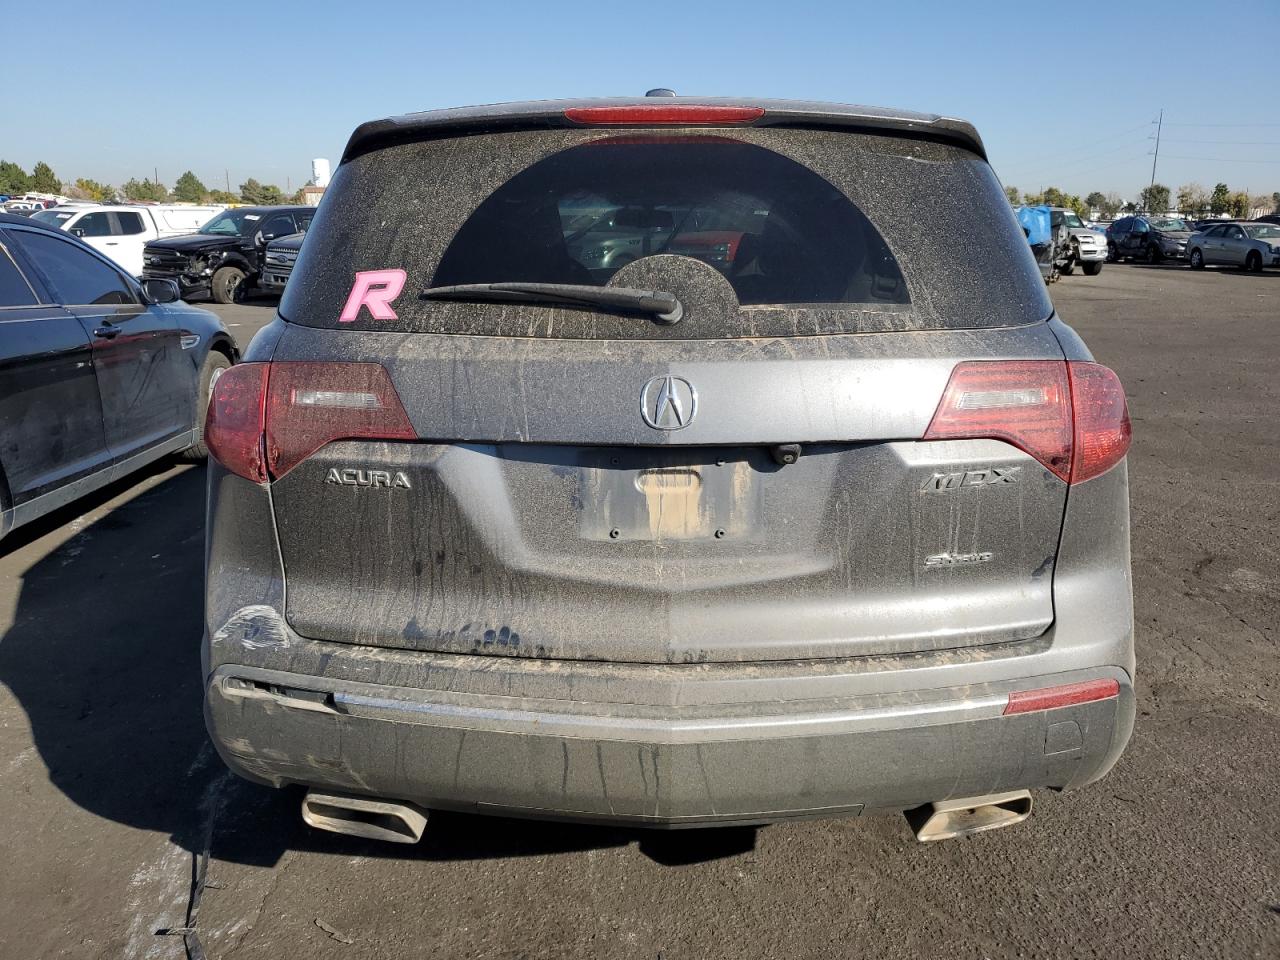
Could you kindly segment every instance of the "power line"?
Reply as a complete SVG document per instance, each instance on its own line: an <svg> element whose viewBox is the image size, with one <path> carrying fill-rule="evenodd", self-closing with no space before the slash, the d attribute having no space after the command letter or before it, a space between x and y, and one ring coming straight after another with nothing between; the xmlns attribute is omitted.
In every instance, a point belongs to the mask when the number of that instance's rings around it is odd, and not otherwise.
<svg viewBox="0 0 1280 960"><path fill-rule="evenodd" d="M1139 131L1147 131L1156 121L1150 121L1131 128L1091 139L1090 144L1106 143ZM1030 157L1019 161L1009 166L1013 169L1019 169L1024 166L1033 165L1045 158L1050 158L1061 155L1061 148L1038 155L1034 154ZM1149 135L1141 139L1150 139Z"/></svg>
<svg viewBox="0 0 1280 960"><path fill-rule="evenodd" d="M1031 175L1042 182L1049 181L1077 174L1086 170L1105 170L1124 164L1136 163L1150 155L1150 151L1144 149L1141 154L1126 156L1110 162L1100 164L1092 157L1052 169L1049 176L1039 173Z"/></svg>
<svg viewBox="0 0 1280 960"><path fill-rule="evenodd" d="M1171 143L1204 144L1227 145L1257 145L1280 146L1280 141L1246 141L1224 140L1180 139L1169 139L1164 142Z"/></svg>
<svg viewBox="0 0 1280 960"><path fill-rule="evenodd" d="M1171 122L1165 125L1175 126L1196 127L1234 128L1275 127L1280 127L1280 123L1265 122L1261 123L1198 123L1176 122Z"/></svg>
<svg viewBox="0 0 1280 960"><path fill-rule="evenodd" d="M1140 144L1144 145L1142 156L1148 156L1151 152L1144 146L1150 138L1145 137L1140 140L1127 142L1104 150L1090 152L1088 157L1078 157L1066 165L1054 168L1055 173L1065 170L1072 170L1092 165L1097 157L1104 157L1119 151L1131 150ZM1024 171L1029 175L1038 175L1038 163L1024 163L1002 168L1004 170L1013 170L1015 175L1020 171Z"/></svg>
<svg viewBox="0 0 1280 960"><path fill-rule="evenodd" d="M1140 131L1147 131L1155 121L1151 119L1151 123L1144 123L1117 133L1110 133L1105 136L1092 138L1091 143L1107 143L1113 141L1118 137L1125 137L1132 133ZM1012 168L1017 169L1032 164L1036 164L1047 157L1062 156L1061 146L1055 150L1049 151L1044 154L1033 154L1020 160L1015 164L1011 164ZM1151 140L1151 137L1143 137L1143 140Z"/></svg>
<svg viewBox="0 0 1280 960"><path fill-rule="evenodd" d="M1226 158L1174 155L1170 155L1166 154L1166 159L1172 159L1227 163L1254 163L1280 165L1280 158L1270 159Z"/></svg>

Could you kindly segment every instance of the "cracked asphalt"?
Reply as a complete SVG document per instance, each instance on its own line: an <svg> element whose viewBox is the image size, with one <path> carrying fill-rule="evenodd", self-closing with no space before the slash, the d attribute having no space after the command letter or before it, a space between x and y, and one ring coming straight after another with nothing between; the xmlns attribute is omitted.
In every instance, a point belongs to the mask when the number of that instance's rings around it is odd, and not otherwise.
<svg viewBox="0 0 1280 960"><path fill-rule="evenodd" d="M298 795L257 788L228 774L206 742L199 698L204 469L162 466L140 474L13 536L0 553L0 958L181 958L183 937L155 931L186 927L196 860L212 820L210 882L194 924L209 958L538 957L966 957L1280 957L1280 482L1275 434L1280 410L1280 274L1108 265L1099 277L1068 277L1050 289L1061 314L1124 379L1136 432L1131 458L1139 707L1135 739L1111 776L1076 794L1042 795L1028 824L963 841L918 846L899 818L870 818L664 835L439 814L418 847L380 845L311 831L298 818ZM265 301L220 311L243 342L271 316Z"/></svg>

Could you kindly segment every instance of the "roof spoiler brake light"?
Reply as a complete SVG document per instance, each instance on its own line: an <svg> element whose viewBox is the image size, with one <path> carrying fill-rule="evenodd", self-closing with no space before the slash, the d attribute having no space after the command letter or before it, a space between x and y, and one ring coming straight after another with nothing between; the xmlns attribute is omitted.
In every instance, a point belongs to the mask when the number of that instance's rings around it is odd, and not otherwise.
<svg viewBox="0 0 1280 960"><path fill-rule="evenodd" d="M709 126L746 125L764 116L765 110L761 107L660 103L650 104L569 108L564 111L565 118L580 125L623 126L651 126L656 125Z"/></svg>

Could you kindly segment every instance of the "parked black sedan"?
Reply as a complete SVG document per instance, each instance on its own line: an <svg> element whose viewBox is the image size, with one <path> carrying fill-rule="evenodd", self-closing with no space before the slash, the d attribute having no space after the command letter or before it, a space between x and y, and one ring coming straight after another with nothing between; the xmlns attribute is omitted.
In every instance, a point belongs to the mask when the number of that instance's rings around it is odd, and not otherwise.
<svg viewBox="0 0 1280 960"><path fill-rule="evenodd" d="M180 302L177 286L170 280L145 280L140 284L78 238L24 217L0 215L0 537L17 527L149 463L174 453L196 460L206 455L202 425L212 384L239 356L233 339L216 315Z"/></svg>

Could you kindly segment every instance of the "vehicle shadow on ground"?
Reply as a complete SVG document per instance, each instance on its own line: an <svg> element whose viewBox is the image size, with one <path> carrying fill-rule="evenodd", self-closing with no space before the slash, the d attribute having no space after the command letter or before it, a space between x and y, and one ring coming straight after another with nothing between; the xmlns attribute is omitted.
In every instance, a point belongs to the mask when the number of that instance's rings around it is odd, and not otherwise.
<svg viewBox="0 0 1280 960"><path fill-rule="evenodd" d="M670 833L515 820L450 813L434 814L422 842L415 846L371 842L316 831L301 823L299 790L276 791L238 779L226 770L210 746L203 722L200 653L203 599L204 469L175 472L57 545L22 572L12 624L0 639L0 676L27 714L34 742L52 783L79 807L95 815L142 830L162 832L194 855L204 850L209 822L213 820L212 855L217 859L263 866L275 865L288 848L339 855L432 860L465 860L537 855L623 846L634 842L657 863L677 865L735 855L753 849L756 831L746 828ZM40 538L167 468L162 466L129 478L19 531L5 540L0 555L14 556Z"/></svg>
<svg viewBox="0 0 1280 960"><path fill-rule="evenodd" d="M1269 278L1273 279L1280 276L1280 271L1272 270L1265 270L1256 272L1229 265L1209 265L1196 273L1254 279ZM1145 270L1166 271L1172 270L1179 271L1189 271L1190 267L1184 262L1164 262L1156 264L1151 264L1143 262L1134 262L1114 265Z"/></svg>
<svg viewBox="0 0 1280 960"><path fill-rule="evenodd" d="M1280 270L1273 269L1254 272L1227 267L1221 268L1207 268L1217 272L1225 276L1244 278L1255 280L1268 279L1273 280L1280 279Z"/></svg>

